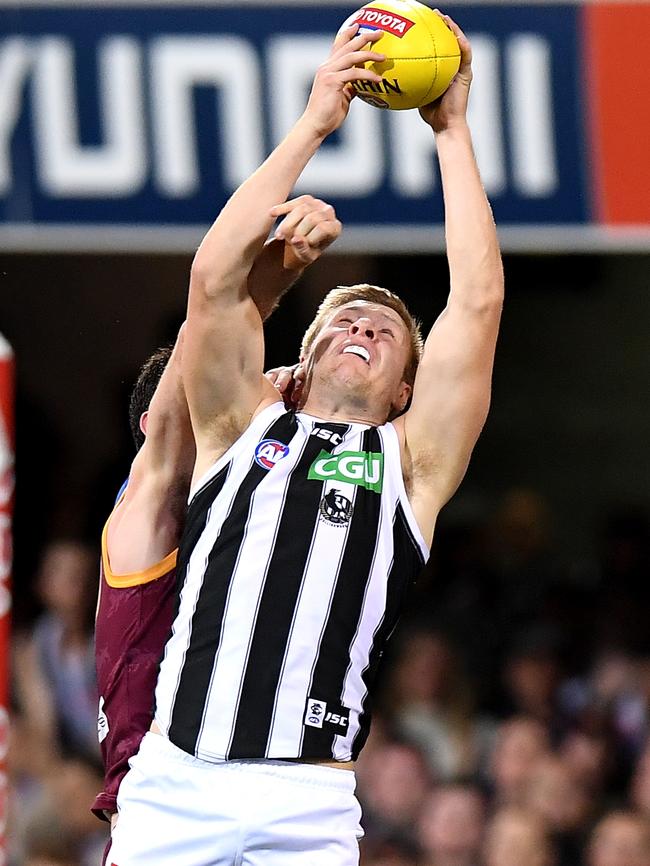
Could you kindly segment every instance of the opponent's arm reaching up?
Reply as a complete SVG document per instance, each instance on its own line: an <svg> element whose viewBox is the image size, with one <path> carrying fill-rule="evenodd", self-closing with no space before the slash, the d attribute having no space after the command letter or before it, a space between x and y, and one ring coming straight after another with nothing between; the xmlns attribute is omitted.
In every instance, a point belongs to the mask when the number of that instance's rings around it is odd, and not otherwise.
<svg viewBox="0 0 650 866"><path fill-rule="evenodd" d="M113 513L107 529L105 570L117 575L127 575L146 571L163 560L177 547L185 516L187 499L196 451L182 376L182 357L185 339L183 326L148 407L139 421L145 440L133 462L125 492ZM266 243L256 258L248 279L248 289L263 321L268 317L283 294L338 236L341 225L335 219L324 226L317 245L312 245L311 238L293 245L290 239L275 238ZM293 387L290 371L283 368L272 378L280 394ZM303 203L307 210L321 208L325 204L304 196Z"/></svg>
<svg viewBox="0 0 650 866"><path fill-rule="evenodd" d="M382 33L357 35L356 26L339 35L326 62L319 67L306 110L287 136L262 165L233 195L207 234L196 255L191 275L184 360L184 378L197 447L197 476L224 451L245 428L257 410L278 398L275 390L263 376L263 341L260 317L247 289L247 279L255 258L268 235L275 218L274 206L283 204L302 171L327 135L339 127L347 114L352 95L348 86L352 80L380 81L379 75L356 65L384 57L363 48L380 37ZM279 228L298 250L309 244L317 247L335 216L327 204L316 210L307 208L300 197L288 211L284 204L284 219Z"/></svg>
<svg viewBox="0 0 650 866"><path fill-rule="evenodd" d="M484 192L474 154L466 114L472 74L470 44L460 29L447 15L443 17L458 39L461 51L460 69L451 86L440 99L420 111L435 134L444 195L446 241L451 287L446 307L435 323L426 341L423 356L415 380L411 408L396 423L403 437L403 459L405 475L410 480L410 499L423 534L430 541L438 512L456 490L466 470L471 453L485 421L489 407L493 362L504 292L502 263L492 212Z"/></svg>

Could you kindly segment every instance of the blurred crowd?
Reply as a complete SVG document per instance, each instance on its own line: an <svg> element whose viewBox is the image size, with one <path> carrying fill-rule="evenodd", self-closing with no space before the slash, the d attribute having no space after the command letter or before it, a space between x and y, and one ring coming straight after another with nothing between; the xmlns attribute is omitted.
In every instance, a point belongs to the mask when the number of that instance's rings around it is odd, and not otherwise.
<svg viewBox="0 0 650 866"><path fill-rule="evenodd" d="M372 731L357 766L358 794L363 810L362 866L650 866L650 630L647 623L650 588L650 520L642 508L613 509L594 532L593 555L570 560L555 550L552 511L539 493L523 489L509 491L494 510L467 520L443 520L435 540L431 563L411 594L408 609L389 647L373 712ZM90 805L102 782L97 741L92 626L97 587L98 551L78 541L58 540L45 548L36 582L42 613L14 639L12 733L10 756L10 866L99 866L108 828L89 813Z"/></svg>

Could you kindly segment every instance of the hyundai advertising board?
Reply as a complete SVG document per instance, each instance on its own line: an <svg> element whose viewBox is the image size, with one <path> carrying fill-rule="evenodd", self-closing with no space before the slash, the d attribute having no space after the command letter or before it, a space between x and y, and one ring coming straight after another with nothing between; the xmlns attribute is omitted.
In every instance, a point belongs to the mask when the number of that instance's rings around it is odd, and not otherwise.
<svg viewBox="0 0 650 866"><path fill-rule="evenodd" d="M7 250L192 250L232 190L254 170L303 109L315 69L327 53L333 35L355 6L326 3L170 3L23 3L0 5L0 248ZM650 73L644 60L628 58L613 70L612 45L624 49L633 31L638 45L650 42L650 6L642 3L517 4L507 3L446 6L472 39L475 75L469 113L478 161L506 249L650 249L650 161L647 156L649 120L640 96L648 92ZM343 128L322 147L303 174L299 189L331 200L346 228L338 249L423 252L442 248L442 206L433 137L416 112L383 112L357 100Z"/></svg>

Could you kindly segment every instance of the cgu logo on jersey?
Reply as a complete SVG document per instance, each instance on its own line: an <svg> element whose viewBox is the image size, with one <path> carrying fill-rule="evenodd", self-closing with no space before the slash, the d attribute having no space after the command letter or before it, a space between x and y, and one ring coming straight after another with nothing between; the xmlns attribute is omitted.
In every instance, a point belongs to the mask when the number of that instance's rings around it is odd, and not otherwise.
<svg viewBox="0 0 650 866"><path fill-rule="evenodd" d="M336 480L362 486L377 493L381 493L383 485L383 454L374 452L359 452L349 451L334 455L322 450L310 467L308 474L308 479L321 481Z"/></svg>
<svg viewBox="0 0 650 866"><path fill-rule="evenodd" d="M289 452L289 447L283 443L276 440L266 439L258 443L255 450L254 458L257 464L263 468L269 470L283 458L287 456Z"/></svg>
<svg viewBox="0 0 650 866"><path fill-rule="evenodd" d="M351 22L352 23L358 23L360 27L368 29L379 29L401 38L414 26L414 22L395 13L377 8L363 8L356 13Z"/></svg>

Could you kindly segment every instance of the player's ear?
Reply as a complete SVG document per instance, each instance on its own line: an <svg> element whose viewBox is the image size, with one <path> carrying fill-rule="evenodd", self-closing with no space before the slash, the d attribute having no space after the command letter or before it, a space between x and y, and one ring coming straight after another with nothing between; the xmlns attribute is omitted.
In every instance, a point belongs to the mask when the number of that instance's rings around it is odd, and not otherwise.
<svg viewBox="0 0 650 866"><path fill-rule="evenodd" d="M141 431L145 436L147 435L148 411L145 411L140 417L139 426Z"/></svg>
<svg viewBox="0 0 650 866"><path fill-rule="evenodd" d="M404 411L410 399L412 392L412 386L403 380L399 386L397 398L394 402L394 408L396 413L399 414Z"/></svg>

